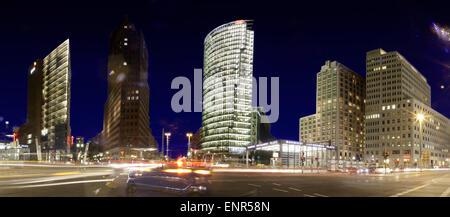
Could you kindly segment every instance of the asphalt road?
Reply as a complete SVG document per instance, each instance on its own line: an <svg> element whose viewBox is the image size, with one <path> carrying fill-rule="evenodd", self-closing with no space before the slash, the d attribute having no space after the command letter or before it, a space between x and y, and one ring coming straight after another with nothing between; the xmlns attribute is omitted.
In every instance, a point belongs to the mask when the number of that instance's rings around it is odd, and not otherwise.
<svg viewBox="0 0 450 217"><path fill-rule="evenodd" d="M450 171L425 171L421 172L413 172L379 175L335 174L307 175L294 174L290 175L272 174L213 173L211 181L209 196L219 197L223 196L258 197L450 197ZM118 169L106 168L83 168L71 167L65 168L43 167L10 167L0 166L0 197L7 197L121 197L125 196L126 173ZM136 196L148 196L157 197L176 196L170 194L158 192L144 192Z"/></svg>

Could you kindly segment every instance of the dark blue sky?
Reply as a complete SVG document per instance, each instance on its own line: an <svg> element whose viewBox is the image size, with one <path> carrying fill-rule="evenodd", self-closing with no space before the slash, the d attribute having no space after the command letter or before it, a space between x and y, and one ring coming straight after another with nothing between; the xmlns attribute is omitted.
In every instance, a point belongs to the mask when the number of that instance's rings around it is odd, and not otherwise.
<svg viewBox="0 0 450 217"><path fill-rule="evenodd" d="M254 19L255 37L254 76L280 77L280 120L272 126L272 133L276 138L298 140L298 118L315 112L315 96L316 74L326 60L336 60L365 76L365 53L371 49L382 48L387 51L397 50L404 56L427 78L432 90L432 107L450 118L449 92L450 80L449 68L450 62L448 51L449 46L437 38L429 29L432 21L449 26L448 6L441 2L388 1L330 2L299 3L295 1L172 1L109 1L60 5L60 1L48 3L36 2L10 5L6 8L0 8L0 51L0 118L2 128L6 119L14 126L19 126L26 122L27 71L30 64L37 58L43 58L65 39L70 38L71 48L72 80L71 123L73 135L91 138L102 130L103 111L107 90L106 74L109 36L125 14L144 33L150 55L149 83L151 88L150 101L151 127L156 140L161 143L161 127L171 128L173 149L179 151L187 144L186 132L196 132L201 125L201 113L174 113L170 108L171 97L178 91L169 89L172 79L178 76L186 76L193 81L193 69L203 67L203 41L208 32L221 24L240 19ZM443 90L439 85L446 85ZM29 8L18 8L23 5ZM42 8L31 8L38 5Z"/></svg>

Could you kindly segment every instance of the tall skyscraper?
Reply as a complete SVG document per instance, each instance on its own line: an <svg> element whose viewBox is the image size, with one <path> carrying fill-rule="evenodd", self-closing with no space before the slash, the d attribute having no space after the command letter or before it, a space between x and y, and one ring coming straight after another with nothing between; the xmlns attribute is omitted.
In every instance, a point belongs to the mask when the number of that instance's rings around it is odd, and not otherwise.
<svg viewBox="0 0 450 217"><path fill-rule="evenodd" d="M203 120L202 135L202 150L211 152L232 153L244 151L246 146L250 144L251 140L252 85L253 67L253 57L254 39L253 22L248 20L239 20L233 22L227 23L216 28L207 35L204 42L203 100L203 112L202 116Z"/></svg>
<svg viewBox="0 0 450 217"><path fill-rule="evenodd" d="M271 134L270 130L271 128L271 124L270 124L267 116L262 107L254 107L252 108L251 117L251 141L250 145L258 144L275 140L275 139Z"/></svg>
<svg viewBox="0 0 450 217"><path fill-rule="evenodd" d="M367 94L366 105L366 161L373 165L384 166L385 162L390 167L418 167L422 155L422 165L428 167L445 164L448 157L448 151L450 144L449 120L431 108L431 91L426 78L399 53L395 51L387 52L381 49L376 49L366 53ZM419 114L424 115L421 146L420 122L418 119Z"/></svg>
<svg viewBox="0 0 450 217"><path fill-rule="evenodd" d="M41 146L43 152L53 152L57 158L63 154L70 153L71 138L70 117L70 88L71 76L70 57L69 38L42 60L36 60L30 68L28 76L28 100L27 123L19 129L19 139L20 143L30 145L31 150L35 152L36 138Z"/></svg>
<svg viewBox="0 0 450 217"><path fill-rule="evenodd" d="M316 114L300 118L299 131L299 138L300 142L311 143L316 143L326 145L330 144L337 147L340 160L359 161L363 159L364 137L364 117L365 107L364 103L365 95L365 78L336 61L327 61L321 69L317 76Z"/></svg>
<svg viewBox="0 0 450 217"><path fill-rule="evenodd" d="M157 147L149 126L150 122L149 117L149 98L150 92L148 82L148 53L144 37L142 32L137 30L134 25L129 22L126 16L122 21L117 29L111 34L110 41L110 48L108 62L108 97L104 107L104 122L101 140L106 149L119 148L125 147L132 148L144 148Z"/></svg>

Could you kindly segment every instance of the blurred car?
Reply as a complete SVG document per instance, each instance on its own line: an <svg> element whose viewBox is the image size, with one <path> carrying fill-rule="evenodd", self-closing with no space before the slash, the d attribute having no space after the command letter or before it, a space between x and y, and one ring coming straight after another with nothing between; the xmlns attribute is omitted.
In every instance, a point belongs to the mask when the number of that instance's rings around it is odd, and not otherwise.
<svg viewBox="0 0 450 217"><path fill-rule="evenodd" d="M357 173L360 174L368 174L369 173L369 169L365 168L361 168L357 170Z"/></svg>
<svg viewBox="0 0 450 217"><path fill-rule="evenodd" d="M163 164L161 167L143 170L133 170L129 172L128 177L126 191L127 196L135 196L147 190L163 192L183 196L203 196L207 194L209 187L209 180L211 176L211 169L203 167L183 166L183 162L181 165L179 160L176 165L172 164Z"/></svg>

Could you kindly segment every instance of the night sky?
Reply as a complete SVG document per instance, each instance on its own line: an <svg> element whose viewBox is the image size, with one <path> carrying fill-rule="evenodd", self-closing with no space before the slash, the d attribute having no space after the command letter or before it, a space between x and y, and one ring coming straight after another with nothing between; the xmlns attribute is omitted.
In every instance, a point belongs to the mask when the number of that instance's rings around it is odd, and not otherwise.
<svg viewBox="0 0 450 217"><path fill-rule="evenodd" d="M201 125L201 113L174 113L170 105L172 96L178 91L169 89L172 79L178 76L187 76L193 82L193 68L203 68L203 40L210 31L221 24L240 19L253 19L255 34L254 77L280 77L280 116L278 122L272 125L272 134L279 139L298 140L298 122L300 117L315 113L316 75L326 60L336 60L365 77L365 52L379 47L387 51L398 51L428 79L432 94L432 107L446 116L450 117L449 91L450 81L449 43L443 42L430 29L432 21L442 25L450 25L449 7L442 2L387 1L331 2L297 3L285 1L126 1L114 2L106 1L89 4L85 1L76 5L59 1L48 3L37 2L25 3L16 3L0 9L0 51L0 118L2 130L7 119L13 127L25 124L27 105L27 78L28 68L36 58L43 58L66 39L70 37L72 74L71 93L71 124L73 136L82 136L88 139L97 135L103 128L103 107L107 97L107 66L109 35L119 24L125 14L144 34L150 55L149 78L150 92L150 125L157 143L161 143L161 132L162 126L172 132L171 148L176 156L185 149L187 143L186 132L195 133Z"/></svg>

